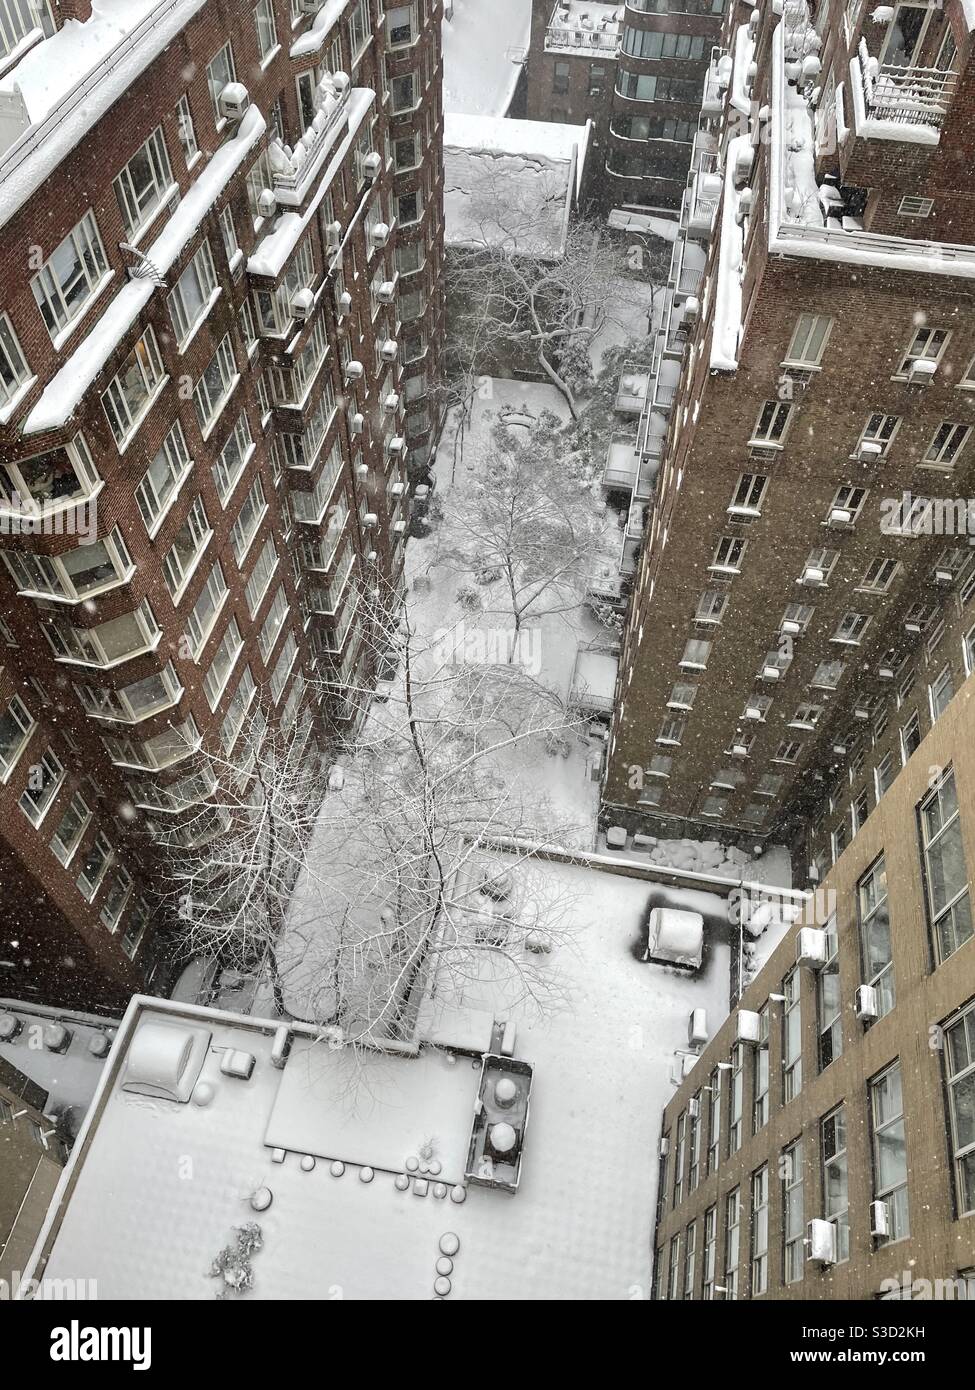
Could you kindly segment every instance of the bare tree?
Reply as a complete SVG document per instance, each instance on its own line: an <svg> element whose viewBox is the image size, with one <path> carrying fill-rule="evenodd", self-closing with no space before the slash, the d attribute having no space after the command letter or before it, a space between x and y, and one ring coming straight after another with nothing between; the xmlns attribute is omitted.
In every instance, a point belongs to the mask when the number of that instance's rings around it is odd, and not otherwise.
<svg viewBox="0 0 975 1390"><path fill-rule="evenodd" d="M443 533L435 563L470 572L483 584L485 596L504 591L503 606L492 607L489 596L483 600L484 611L509 614L513 625L509 660L514 660L524 624L546 614L571 612L581 603L592 567L602 553L610 556L617 529L608 517L598 481L598 471L589 454L573 447L574 438L549 411L515 419L502 411L491 432L490 443L447 533Z"/></svg>
<svg viewBox="0 0 975 1390"><path fill-rule="evenodd" d="M482 987L509 1003L531 1000L548 1008L559 998L558 980L545 956L568 932L565 892L540 870L536 845L568 834L543 803L528 796L518 774L528 748L573 733L559 700L516 667L460 662L450 641L424 642L414 633L407 609L364 595L363 679L342 692L354 716L346 739L323 755L299 719L286 734L260 713L253 715L230 752L201 750L193 776L200 801L169 835L170 901L187 950L218 952L223 960L266 975L277 1014L326 1027L336 1045L353 1046L411 1035L421 1001L433 990L441 997L462 999ZM396 673L375 698L368 674L381 658Z"/></svg>

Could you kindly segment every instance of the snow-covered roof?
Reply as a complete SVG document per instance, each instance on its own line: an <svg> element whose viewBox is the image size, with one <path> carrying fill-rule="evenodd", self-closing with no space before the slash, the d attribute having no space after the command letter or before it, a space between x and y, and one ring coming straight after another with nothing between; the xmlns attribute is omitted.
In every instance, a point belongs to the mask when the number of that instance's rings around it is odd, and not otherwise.
<svg viewBox="0 0 975 1390"><path fill-rule="evenodd" d="M83 23L69 19L60 30L33 47L0 78L0 100L5 108L5 129L10 132L19 106L24 133L7 146L0 158L0 226L10 218L202 7L207 0L93 0L92 17Z"/></svg>
<svg viewBox="0 0 975 1390"><path fill-rule="evenodd" d="M452 17L445 16L443 26L443 111L504 116L511 103L528 49L531 29L532 0L454 0Z"/></svg>
<svg viewBox="0 0 975 1390"><path fill-rule="evenodd" d="M21 1000L0 999L0 1015L11 1016L21 1025L15 1037L0 1042L0 1055L47 1093L46 1114L63 1108L74 1111L79 1120L91 1101L104 1068L107 1046L115 1036L116 1020L82 1012L56 1009ZM62 1052L53 1052L44 1046L45 1031L52 1025L63 1027L70 1033L70 1041Z"/></svg>
<svg viewBox="0 0 975 1390"><path fill-rule="evenodd" d="M445 115L444 152L445 178L445 238L447 245L491 245L505 243L527 254L557 256L564 248L570 210L577 195L588 146L591 123L581 126L453 113Z"/></svg>
<svg viewBox="0 0 975 1390"><path fill-rule="evenodd" d="M458 1164L470 1135L481 1060L426 1046L417 1056L369 1054L356 1086L349 1056L296 1025L291 1056L282 1070L271 1062L277 1022L140 997L131 1002L84 1130L75 1146L30 1264L49 1249L46 1276L96 1278L100 1297L209 1299L220 1286L206 1271L240 1226L253 1221L261 1226L264 1247L253 1256L253 1299L329 1299L420 1299L432 1297L441 1237L456 1234L451 1297L483 1301L626 1298L634 1285L648 1288L655 1174L648 1161L691 1008L704 1007L713 1028L728 1014L728 945L713 941L699 976L677 978L641 963L632 950L654 892L669 906L696 908L696 898L622 872L607 873L582 865L542 862L539 867L565 901L574 940L552 955L570 997L567 1008L540 1020L525 1002L509 1006L516 1023L515 1054L535 1069L520 1189L514 1197L468 1184L462 1202L450 1199ZM145 1019L204 1028L213 1035L195 1096L187 1105L127 1093L120 1088L133 1033ZM220 1066L226 1048L250 1053L256 1060L249 1080L226 1076ZM574 1152L565 1139L580 1122L600 1138L597 1152ZM432 1144L431 1172L407 1179L407 1162ZM468 1002L476 1017L492 1003L473 981ZM248 1200L262 1186L271 1190L271 1207L257 1213ZM186 1181L185 1155L193 1155L193 1180Z"/></svg>

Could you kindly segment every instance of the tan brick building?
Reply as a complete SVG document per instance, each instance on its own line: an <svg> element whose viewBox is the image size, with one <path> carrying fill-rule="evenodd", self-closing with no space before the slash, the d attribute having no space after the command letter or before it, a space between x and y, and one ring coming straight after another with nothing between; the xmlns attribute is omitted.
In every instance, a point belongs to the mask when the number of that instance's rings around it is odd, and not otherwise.
<svg viewBox="0 0 975 1390"><path fill-rule="evenodd" d="M353 715L347 687L370 674L362 653L362 604L376 584L400 585L411 481L426 471L435 427L443 313L440 0L141 0L109 17L85 1L9 0L0 32L0 628L0 863L6 907L0 956L4 992L54 1003L118 1007L134 989L166 986L152 911L154 823L199 799L191 757L201 742L218 739L229 750L254 699L320 746Z"/></svg>
<svg viewBox="0 0 975 1390"><path fill-rule="evenodd" d="M821 841L847 817L838 850L867 817L972 668L971 476L975 333L975 211L969 175L975 69L963 6L899 6L879 23L860 5L786 3L726 21L723 53L711 66L683 215L684 245L711 229L707 258L673 302L666 334L682 361L669 422L646 461L652 484L645 538L621 656L616 713L604 796L608 818L677 835L702 832L745 843L795 836L805 864L804 827L822 822Z"/></svg>

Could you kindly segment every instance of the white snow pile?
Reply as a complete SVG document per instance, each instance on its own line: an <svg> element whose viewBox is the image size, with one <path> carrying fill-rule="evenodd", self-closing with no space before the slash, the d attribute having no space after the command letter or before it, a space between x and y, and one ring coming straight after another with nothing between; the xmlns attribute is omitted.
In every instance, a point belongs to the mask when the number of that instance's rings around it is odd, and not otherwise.
<svg viewBox="0 0 975 1390"><path fill-rule="evenodd" d="M290 58L295 59L320 51L329 33L341 17L348 0L328 0L318 12L310 29L296 40L290 49Z"/></svg>
<svg viewBox="0 0 975 1390"><path fill-rule="evenodd" d="M720 370L736 370L738 361L737 355L742 325L743 229L736 219L737 198L734 179L736 163L740 156L752 157L750 136L742 135L729 140L727 149L720 231L720 249L717 268L715 309L710 358L711 367Z"/></svg>
<svg viewBox="0 0 975 1390"><path fill-rule="evenodd" d="M532 0L454 0L452 17L443 19L443 107L446 112L462 112L503 117L509 109L528 50L531 28Z"/></svg>
<svg viewBox="0 0 975 1390"><path fill-rule="evenodd" d="M650 863L691 872L732 877L739 877L743 866L752 862L748 853L733 846L726 846L717 841L700 841L687 838L681 839L658 839L647 837L652 842L647 854Z"/></svg>

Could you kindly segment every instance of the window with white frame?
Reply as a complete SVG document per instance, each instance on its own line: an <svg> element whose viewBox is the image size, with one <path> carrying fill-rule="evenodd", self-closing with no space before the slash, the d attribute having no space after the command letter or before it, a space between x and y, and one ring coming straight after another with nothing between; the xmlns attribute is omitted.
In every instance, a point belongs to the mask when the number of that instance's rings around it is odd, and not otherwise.
<svg viewBox="0 0 975 1390"><path fill-rule="evenodd" d="M131 353L102 396L102 403L118 447L123 448L137 429L150 408L166 377L153 330L150 326L136 343Z"/></svg>
<svg viewBox="0 0 975 1390"><path fill-rule="evenodd" d="M729 601L729 596L725 590L709 589L704 591L699 598L694 617L694 622L718 625L721 622Z"/></svg>
<svg viewBox="0 0 975 1390"><path fill-rule="evenodd" d="M759 1037L752 1054L752 1134L757 1133L767 1122L769 1114L769 1064L770 1054L769 1031L769 1006L767 1002L759 1012Z"/></svg>
<svg viewBox="0 0 975 1390"><path fill-rule="evenodd" d="M849 1259L849 1190L845 1105L840 1105L821 1121L821 1153L822 1157L824 1212L826 1219L830 1220L836 1229L836 1248L837 1264Z"/></svg>
<svg viewBox="0 0 975 1390"><path fill-rule="evenodd" d="M934 199L911 195L906 195L901 198L897 211L899 216L914 218L928 218L934 209Z"/></svg>
<svg viewBox="0 0 975 1390"><path fill-rule="evenodd" d="M0 717L0 781L6 782L17 763L36 726L36 722L20 698L14 695Z"/></svg>
<svg viewBox="0 0 975 1390"><path fill-rule="evenodd" d="M887 1235L877 1238L879 1244L887 1244L907 1237L910 1233L906 1136L900 1065L896 1062L869 1084L874 1166L874 1197L886 1205L889 1230Z"/></svg>
<svg viewBox="0 0 975 1390"><path fill-rule="evenodd" d="M62 865L67 866L70 862L92 817L91 809L79 792L72 797L61 817L50 841L50 847Z"/></svg>
<svg viewBox="0 0 975 1390"><path fill-rule="evenodd" d="M11 573L20 593L59 597L68 601L78 602L126 581L132 574L132 563L119 530L115 528L105 539L76 547L55 557L6 551L2 557Z"/></svg>
<svg viewBox="0 0 975 1390"><path fill-rule="evenodd" d="M782 991L784 995L782 1018L782 1056L783 1102L788 1103L800 1093L802 1086L802 1039L800 977L798 969L793 969L785 978Z"/></svg>
<svg viewBox="0 0 975 1390"><path fill-rule="evenodd" d="M191 644L191 653L194 660L198 659L211 633L228 595L228 589L221 564L217 561L208 576L200 595L188 616L186 626L186 632Z"/></svg>
<svg viewBox="0 0 975 1390"><path fill-rule="evenodd" d="M173 185L172 174L162 128L158 126L113 181L126 233L130 240L136 238L142 230L153 218Z"/></svg>
<svg viewBox="0 0 975 1390"><path fill-rule="evenodd" d="M805 702L799 705L790 723L790 727L814 728L823 714L823 706Z"/></svg>
<svg viewBox="0 0 975 1390"><path fill-rule="evenodd" d="M690 711L692 707L698 691L698 685L680 682L673 686L667 702L668 708Z"/></svg>
<svg viewBox="0 0 975 1390"><path fill-rule="evenodd" d="M112 933L116 930L132 889L132 877L124 868L118 867L108 888L99 914L101 923Z"/></svg>
<svg viewBox="0 0 975 1390"><path fill-rule="evenodd" d="M823 315L804 313L799 315L785 359L785 364L800 366L806 368L817 368L821 362L823 354L832 325L832 319Z"/></svg>
<svg viewBox="0 0 975 1390"><path fill-rule="evenodd" d="M728 510L730 514L754 516L759 516L769 479L764 475L741 474L734 491Z"/></svg>
<svg viewBox="0 0 975 1390"><path fill-rule="evenodd" d="M176 112L180 143L187 169L191 168L199 157L199 149L188 95L184 94L177 105Z"/></svg>
<svg viewBox="0 0 975 1390"><path fill-rule="evenodd" d="M267 512L267 506L261 478L257 477L246 497L230 534L230 538L238 567L242 566L253 541Z"/></svg>
<svg viewBox="0 0 975 1390"><path fill-rule="evenodd" d="M710 641L701 639L689 639L686 644L679 664L682 668L702 671L706 669L712 644Z"/></svg>
<svg viewBox="0 0 975 1390"><path fill-rule="evenodd" d="M269 537L259 554L245 586L245 596L250 617L254 618L262 603L278 566L279 559L273 538Z"/></svg>
<svg viewBox="0 0 975 1390"><path fill-rule="evenodd" d="M162 635L149 603L143 600L138 609L133 612L88 628L75 628L55 614L42 626L42 630L58 661L101 668L108 668L134 656L153 649Z"/></svg>
<svg viewBox="0 0 975 1390"><path fill-rule="evenodd" d="M265 666L269 661L286 622L290 611L285 588L283 584L278 588L266 617L258 633L258 646Z"/></svg>
<svg viewBox="0 0 975 1390"><path fill-rule="evenodd" d="M193 395L199 426L205 438L210 433L238 379L230 334L225 334L195 386Z"/></svg>
<svg viewBox="0 0 975 1390"><path fill-rule="evenodd" d="M228 202L221 211L218 218L218 222L225 253L229 265L232 269L237 266L242 254L237 235L232 208Z"/></svg>
<svg viewBox="0 0 975 1390"><path fill-rule="evenodd" d="M712 1206L705 1211L704 1222L704 1235L702 1249L702 1301L713 1301L715 1288L717 1208Z"/></svg>
<svg viewBox="0 0 975 1390"><path fill-rule="evenodd" d="M416 75L412 73L405 73L393 77L390 82L393 115L401 114L413 110L419 98L419 83Z"/></svg>
<svg viewBox="0 0 975 1390"><path fill-rule="evenodd" d="M369 5L369 0L358 0L348 20L348 27L349 45L353 64L355 63L371 39Z"/></svg>
<svg viewBox="0 0 975 1390"><path fill-rule="evenodd" d="M32 764L28 770L27 783L18 803L23 813L35 828L39 826L56 797L65 777L65 770L57 755L48 747L38 761Z"/></svg>
<svg viewBox="0 0 975 1390"><path fill-rule="evenodd" d="M262 191L273 189L273 176L268 155L266 150L261 150L247 174L246 185L248 203L253 221L255 225L261 221L263 216L260 210L259 201Z"/></svg>
<svg viewBox="0 0 975 1390"><path fill-rule="evenodd" d="M871 621L871 616L853 611L848 611L843 615L830 641L847 645L856 646L860 645Z"/></svg>
<svg viewBox="0 0 975 1390"><path fill-rule="evenodd" d="M219 129L225 120L219 107L219 97L225 86L236 80L236 71L231 43L227 42L217 53L207 66L207 79L214 119Z"/></svg>
<svg viewBox="0 0 975 1390"><path fill-rule="evenodd" d="M751 1246L750 1257L751 1296L758 1296L768 1291L769 1184L769 1173L767 1163L753 1173L751 1183Z"/></svg>
<svg viewBox="0 0 975 1390"><path fill-rule="evenodd" d="M202 498L198 496L194 501L186 518L176 535L175 539L163 559L163 574L174 603L181 598L213 534L206 513Z"/></svg>
<svg viewBox="0 0 975 1390"><path fill-rule="evenodd" d="M971 427L964 424L942 421L936 430L922 458L922 464L933 467L948 468L953 467L971 434Z"/></svg>
<svg viewBox="0 0 975 1390"><path fill-rule="evenodd" d="M716 571L735 574L739 573L747 544L746 540L738 537L730 536L722 536L718 542L709 568Z"/></svg>
<svg viewBox="0 0 975 1390"><path fill-rule="evenodd" d="M683 737L686 721L678 717L672 717L664 719L656 741L659 745L679 746Z"/></svg>
<svg viewBox="0 0 975 1390"><path fill-rule="evenodd" d="M954 683L950 666L946 664L929 688L930 707L932 722L936 721L948 706L954 696Z"/></svg>
<svg viewBox="0 0 975 1390"><path fill-rule="evenodd" d="M835 918L831 918L825 927L826 941L826 961L817 973L818 1059L819 1071L823 1070L842 1054L843 1046L841 1007L841 985L838 955L838 942Z"/></svg>
<svg viewBox="0 0 975 1390"><path fill-rule="evenodd" d="M214 483L222 506L226 506L254 451L254 445L246 412L242 411L236 421L232 431L212 468Z"/></svg>
<svg viewBox="0 0 975 1390"><path fill-rule="evenodd" d="M94 213L88 212L59 245L31 281L33 295L52 340L56 341L84 312L101 287L109 271Z"/></svg>
<svg viewBox="0 0 975 1390"><path fill-rule="evenodd" d="M200 747L200 734L193 717L189 716L182 724L163 729L160 733L142 741L126 736L103 736L102 741L115 765L134 767L150 771L160 770L184 760Z"/></svg>
<svg viewBox="0 0 975 1390"><path fill-rule="evenodd" d="M0 4L0 56L5 57L13 53L36 30L41 30L45 37L50 37L56 32L50 11L48 0L3 0Z"/></svg>
<svg viewBox="0 0 975 1390"><path fill-rule="evenodd" d="M918 813L926 895L927 916L937 959L941 963L972 938L973 928L966 861L962 836L954 771L949 768L921 803Z"/></svg>
<svg viewBox="0 0 975 1390"><path fill-rule="evenodd" d="M386 11L387 34L389 47L393 48L410 45L419 34L415 4L410 3L387 6Z"/></svg>
<svg viewBox="0 0 975 1390"><path fill-rule="evenodd" d="M812 686L818 689L835 690L839 686L846 668L846 663L838 660L820 662L815 671L811 682Z"/></svg>
<svg viewBox="0 0 975 1390"><path fill-rule="evenodd" d="M905 375L909 373L913 363L918 361L939 362L950 335L950 330L924 327L916 330L900 362L896 375Z"/></svg>
<svg viewBox="0 0 975 1390"><path fill-rule="evenodd" d="M0 409L10 404L23 389L32 376L10 320L6 313L0 313Z"/></svg>
<svg viewBox="0 0 975 1390"><path fill-rule="evenodd" d="M297 657L297 643L293 633L289 633L276 663L270 675L269 683L273 700L275 704L279 702L286 686Z"/></svg>
<svg viewBox="0 0 975 1390"><path fill-rule="evenodd" d="M750 442L754 445L781 445L788 430L792 409L791 403L775 400L767 400L763 404L759 412Z"/></svg>
<svg viewBox="0 0 975 1390"><path fill-rule="evenodd" d="M863 983L876 989L878 1017L883 1017L894 1007L895 993L885 859L882 854L857 883L858 922L862 964Z"/></svg>
<svg viewBox="0 0 975 1390"><path fill-rule="evenodd" d="M422 194L418 189L410 192L398 195L396 199L397 211L396 215L399 226L404 227L419 221L423 209Z"/></svg>
<svg viewBox="0 0 975 1390"><path fill-rule="evenodd" d="M830 521L843 521L851 523L857 520L867 498L867 489L849 484L844 484L838 488L831 503L828 517Z"/></svg>
<svg viewBox="0 0 975 1390"><path fill-rule="evenodd" d="M114 851L105 833L99 832L90 845L82 854L76 884L83 897L89 902L94 899L114 858Z"/></svg>
<svg viewBox="0 0 975 1390"><path fill-rule="evenodd" d="M867 591L880 593L887 592L899 570L899 562L895 559L881 556L877 556L870 563L860 583L860 588Z"/></svg>
<svg viewBox="0 0 975 1390"><path fill-rule="evenodd" d="M183 348L198 325L208 312L218 287L209 241L204 240L176 283L168 298L169 309L179 347Z"/></svg>
<svg viewBox="0 0 975 1390"><path fill-rule="evenodd" d="M955 1216L961 1217L975 1212L975 1129L971 1120L975 1107L975 1004L969 1004L960 1015L944 1025L942 1053L945 1070L948 1106L949 1134L955 1181Z"/></svg>
<svg viewBox="0 0 975 1390"><path fill-rule="evenodd" d="M743 1136L744 1061L744 1046L738 1042L732 1047L729 1101L729 1120L728 1153L729 1157L738 1152L741 1147Z"/></svg>
<svg viewBox="0 0 975 1390"><path fill-rule="evenodd" d="M182 483L191 471L192 463L180 422L176 420L135 491L136 500L150 536L166 514Z"/></svg>
<svg viewBox="0 0 975 1390"><path fill-rule="evenodd" d="M173 666L170 661L162 670L119 688L108 688L76 683L75 689L86 712L96 718L135 723L176 704L184 691Z"/></svg>
<svg viewBox="0 0 975 1390"><path fill-rule="evenodd" d="M782 1211L783 1277L786 1284L798 1283L804 1277L806 1256L803 1187L803 1153L801 1140L797 1140L781 1151L780 1172L782 1180Z"/></svg>
<svg viewBox="0 0 975 1390"><path fill-rule="evenodd" d="M734 1300L738 1298L738 1270L740 1255L740 1232L741 1208L740 1189L736 1188L726 1195L725 1204L725 1268L724 1273L725 1299Z"/></svg>
<svg viewBox="0 0 975 1390"><path fill-rule="evenodd" d="M227 755L231 753L239 735L256 692L256 687L249 664L244 667L241 677L229 702L221 727L220 736L222 745Z"/></svg>
<svg viewBox="0 0 975 1390"><path fill-rule="evenodd" d="M131 958L135 956L150 918L150 910L144 899L139 899L132 911L132 915L123 935L121 944L124 952Z"/></svg>
<svg viewBox="0 0 975 1390"><path fill-rule="evenodd" d="M258 49L262 64L266 62L278 46L273 6L270 0L259 0L254 10L254 20L257 38Z"/></svg>
<svg viewBox="0 0 975 1390"><path fill-rule="evenodd" d="M415 133L398 137L393 142L394 171L399 173L414 169L421 163L421 153L419 136ZM419 252L419 245L414 242L413 247L414 251ZM408 269L416 269L417 265L411 265Z"/></svg>
<svg viewBox="0 0 975 1390"><path fill-rule="evenodd" d="M203 680L203 686L211 712L217 708L243 646L243 642L236 617L231 617L226 630L214 654Z"/></svg>
<svg viewBox="0 0 975 1390"><path fill-rule="evenodd" d="M72 505L94 494L101 482L83 435L79 434L66 443L27 458L0 463L0 505L8 505L19 513L32 512L37 514L60 507Z"/></svg>

